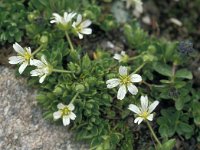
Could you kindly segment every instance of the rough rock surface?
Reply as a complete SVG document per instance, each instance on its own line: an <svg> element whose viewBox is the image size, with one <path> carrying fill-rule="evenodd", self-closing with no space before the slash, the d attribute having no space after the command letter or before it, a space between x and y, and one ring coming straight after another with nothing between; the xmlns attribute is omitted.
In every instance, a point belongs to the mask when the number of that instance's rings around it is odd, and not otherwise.
<svg viewBox="0 0 200 150"><path fill-rule="evenodd" d="M26 84L26 80L20 78L16 79L14 74L14 70L4 67L0 66L0 150L87 150L85 144L78 144L71 140L73 134L68 131L66 127L58 126L50 124L42 118L42 116L40 108L37 104L35 97L36 91L27 87Z"/></svg>

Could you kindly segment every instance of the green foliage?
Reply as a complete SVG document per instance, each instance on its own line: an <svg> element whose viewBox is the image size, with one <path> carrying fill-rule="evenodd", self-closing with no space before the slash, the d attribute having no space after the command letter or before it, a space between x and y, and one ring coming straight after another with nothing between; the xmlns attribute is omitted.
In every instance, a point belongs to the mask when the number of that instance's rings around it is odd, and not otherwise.
<svg viewBox="0 0 200 150"><path fill-rule="evenodd" d="M34 48L39 45L43 46L42 50L35 56L38 58L43 54L47 57L48 62L55 68L67 70L74 72L69 74L63 73L53 73L49 75L43 84L39 84L37 78L29 78L28 83L38 89L37 101L44 110L44 118L53 121L53 114L57 109L57 103L69 104L76 93L80 93L74 102L75 108L74 112L77 117L70 125L70 130L76 133L75 136L76 140L86 140L90 145L91 149L104 150L113 150L117 149L126 150L131 150L138 145L134 145L136 134L133 130L132 125L128 124L128 118L134 117L127 108L130 103L139 103L139 95L134 96L127 94L126 98L121 101L116 99L116 91L112 89L107 89L105 81L118 75L118 69L120 65L129 66L130 73L136 71L143 77L143 82L138 85L140 95L148 95L151 100L160 100L160 106L156 113L158 126L154 123L164 141L161 147L157 148L161 150L169 150L173 149L177 135L189 139L194 136L200 142L200 113L199 109L200 105L199 100L200 98L199 89L195 88L192 81L193 77L192 73L188 68L184 67L185 63L182 57L177 51L177 42L170 42L153 37L149 37L146 32L142 29L136 20L128 20L125 24L120 24L117 20L114 12L110 12L111 2L106 3L93 0L79 1L70 1L63 0L59 1L51 0L30 0L27 5L28 9L24 7L23 1L15 2L11 4L8 2L0 2L0 19L5 20L0 22L0 29L4 29L0 36L0 43L20 41L24 31ZM59 30L56 25L51 25L50 22L53 11L61 14L71 10L83 14L84 17L92 20L94 24L105 31L107 35L112 36L108 31L123 29L123 33L122 38L126 39L126 44L128 48L134 51L136 55L130 55L127 62L120 63L113 59L110 51L103 51L97 43L92 51L87 50L81 45L93 45L91 41L80 41L70 34L75 47L75 51L70 50L69 45L66 39L64 32ZM60 125L62 120L57 120ZM167 138L175 138L170 140Z"/></svg>
<svg viewBox="0 0 200 150"><path fill-rule="evenodd" d="M23 4L23 0L18 1L10 0L4 0L0 2L0 44L2 45L6 43L6 42L11 43L16 42L20 42L22 37L24 34L24 27L27 22L26 17L27 13Z"/></svg>

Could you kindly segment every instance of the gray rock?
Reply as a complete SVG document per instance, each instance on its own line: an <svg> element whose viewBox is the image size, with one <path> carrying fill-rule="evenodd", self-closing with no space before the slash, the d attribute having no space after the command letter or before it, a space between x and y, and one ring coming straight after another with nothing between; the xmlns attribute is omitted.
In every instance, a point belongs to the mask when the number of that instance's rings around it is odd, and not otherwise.
<svg viewBox="0 0 200 150"><path fill-rule="evenodd" d="M83 143L75 143L72 139L73 134L68 131L66 127L53 125L49 123L42 118L42 114L39 105L38 107L35 99L36 91L27 87L25 79L19 78L15 78L14 70L4 67L0 66L0 150L85 150L89 148Z"/></svg>

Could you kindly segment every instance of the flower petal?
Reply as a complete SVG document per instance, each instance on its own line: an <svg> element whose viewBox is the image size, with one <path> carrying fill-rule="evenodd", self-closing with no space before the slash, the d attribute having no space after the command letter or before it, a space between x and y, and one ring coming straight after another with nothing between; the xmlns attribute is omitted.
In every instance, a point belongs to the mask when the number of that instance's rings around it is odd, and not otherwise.
<svg viewBox="0 0 200 150"><path fill-rule="evenodd" d="M13 56L9 57L9 63L12 64L17 64L22 63L25 59L21 56Z"/></svg>
<svg viewBox="0 0 200 150"><path fill-rule="evenodd" d="M128 108L130 110L137 114L141 114L141 112L138 106L134 105L135 104L130 104Z"/></svg>
<svg viewBox="0 0 200 150"><path fill-rule="evenodd" d="M150 113L156 108L159 103L159 101L155 101L149 106L148 113Z"/></svg>
<svg viewBox="0 0 200 150"><path fill-rule="evenodd" d="M44 74L42 70L40 69L37 69L33 70L30 72L31 76L40 76Z"/></svg>
<svg viewBox="0 0 200 150"><path fill-rule="evenodd" d="M60 118L61 118L62 114L62 112L60 111L55 112L53 114L53 118L56 120Z"/></svg>
<svg viewBox="0 0 200 150"><path fill-rule="evenodd" d="M75 120L76 116L72 111L69 115L69 117L71 120Z"/></svg>
<svg viewBox="0 0 200 150"><path fill-rule="evenodd" d="M120 54L114 54L113 58L120 61L122 57Z"/></svg>
<svg viewBox="0 0 200 150"><path fill-rule="evenodd" d="M76 25L80 24L82 20L82 15L78 14L77 18Z"/></svg>
<svg viewBox="0 0 200 150"><path fill-rule="evenodd" d="M43 68L45 66L43 62L39 60L35 59L34 59L30 61L30 65L31 65L35 66L39 68Z"/></svg>
<svg viewBox="0 0 200 150"><path fill-rule="evenodd" d="M145 96L141 96L140 100L141 102L141 107L143 111L147 111L148 107L148 99L147 95Z"/></svg>
<svg viewBox="0 0 200 150"><path fill-rule="evenodd" d="M47 75L45 73L41 78L40 76L39 83L43 83Z"/></svg>
<svg viewBox="0 0 200 150"><path fill-rule="evenodd" d="M75 107L74 106L71 102L68 106L69 110L73 111Z"/></svg>
<svg viewBox="0 0 200 150"><path fill-rule="evenodd" d="M151 114L146 118L150 121L154 120L153 119L153 114Z"/></svg>
<svg viewBox="0 0 200 150"><path fill-rule="evenodd" d="M141 82L142 81L142 77L138 74L132 74L130 76L131 78L131 82Z"/></svg>
<svg viewBox="0 0 200 150"><path fill-rule="evenodd" d="M26 52L25 51L18 43L14 43L16 44L13 44L13 47L16 52L22 55Z"/></svg>
<svg viewBox="0 0 200 150"><path fill-rule="evenodd" d="M144 119L141 117L137 117L134 121L134 123L138 123L138 126Z"/></svg>
<svg viewBox="0 0 200 150"><path fill-rule="evenodd" d="M79 33L78 32L79 39L83 39L83 35Z"/></svg>
<svg viewBox="0 0 200 150"><path fill-rule="evenodd" d="M119 85L120 84L120 80L116 78L112 79L106 81L107 87L108 88L113 88Z"/></svg>
<svg viewBox="0 0 200 150"><path fill-rule="evenodd" d="M121 85L119 89L117 94L117 98L120 100L124 99L125 96L127 92L126 87L125 85Z"/></svg>
<svg viewBox="0 0 200 150"><path fill-rule="evenodd" d="M48 62L46 60L45 55L43 55L41 56L41 60L44 64L48 65Z"/></svg>
<svg viewBox="0 0 200 150"><path fill-rule="evenodd" d="M69 116L63 116L63 125L65 126L70 124L70 120Z"/></svg>
<svg viewBox="0 0 200 150"><path fill-rule="evenodd" d="M28 62L26 62L22 63L22 64L19 68L19 73L22 74L25 69L28 65Z"/></svg>
<svg viewBox="0 0 200 150"><path fill-rule="evenodd" d="M31 54L31 48L29 47L27 48L26 49L27 52L30 56Z"/></svg>
<svg viewBox="0 0 200 150"><path fill-rule="evenodd" d="M88 28L85 28L80 31L83 35L84 34L88 35L92 33L92 29Z"/></svg>
<svg viewBox="0 0 200 150"><path fill-rule="evenodd" d="M57 106L58 109L63 109L67 106L65 105L61 103L60 102Z"/></svg>
<svg viewBox="0 0 200 150"><path fill-rule="evenodd" d="M90 20L86 20L81 23L81 24L83 28L85 28L91 25L92 22Z"/></svg>
<svg viewBox="0 0 200 150"><path fill-rule="evenodd" d="M121 55L123 56L127 56L126 55L125 51L121 51Z"/></svg>
<svg viewBox="0 0 200 150"><path fill-rule="evenodd" d="M120 66L119 69L119 74L122 76L124 76L128 74L127 69L128 68L124 66Z"/></svg>
<svg viewBox="0 0 200 150"><path fill-rule="evenodd" d="M132 95L136 95L138 92L138 90L136 86L131 83L129 84L128 84L127 88L128 86L128 90Z"/></svg>

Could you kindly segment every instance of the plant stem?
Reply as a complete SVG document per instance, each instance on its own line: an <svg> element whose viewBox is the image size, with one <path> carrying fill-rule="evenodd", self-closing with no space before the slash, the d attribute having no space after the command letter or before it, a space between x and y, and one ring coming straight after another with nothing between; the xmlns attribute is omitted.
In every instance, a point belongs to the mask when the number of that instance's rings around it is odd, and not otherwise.
<svg viewBox="0 0 200 150"><path fill-rule="evenodd" d="M161 143L157 137L154 131L148 121L146 121L148 127L151 132L151 133L153 136L155 140L159 145L160 147L161 145Z"/></svg>
<svg viewBox="0 0 200 150"><path fill-rule="evenodd" d="M63 70L57 69L53 69L53 73L54 72L67 73L74 73L71 71Z"/></svg>
<svg viewBox="0 0 200 150"><path fill-rule="evenodd" d="M72 99L70 103L73 103L79 94L80 93L76 93L76 94Z"/></svg>
<svg viewBox="0 0 200 150"><path fill-rule="evenodd" d="M73 52L74 50L74 49L70 38L68 33L66 32L65 32L68 42L70 46L70 48Z"/></svg>
<svg viewBox="0 0 200 150"><path fill-rule="evenodd" d="M41 50L42 46L41 44L32 54L32 56L33 56Z"/></svg>
<svg viewBox="0 0 200 150"><path fill-rule="evenodd" d="M144 63L138 67L133 73L137 73L139 70L143 68L143 66L147 63Z"/></svg>
<svg viewBox="0 0 200 150"><path fill-rule="evenodd" d="M127 60L129 61L134 60L140 58L141 56L142 55L137 55L139 56L131 57Z"/></svg>

